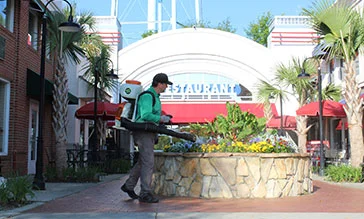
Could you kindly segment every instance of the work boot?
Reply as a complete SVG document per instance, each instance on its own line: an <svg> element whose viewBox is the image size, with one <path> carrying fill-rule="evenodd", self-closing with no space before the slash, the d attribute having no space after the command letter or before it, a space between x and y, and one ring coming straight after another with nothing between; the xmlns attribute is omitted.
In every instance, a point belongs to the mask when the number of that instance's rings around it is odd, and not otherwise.
<svg viewBox="0 0 364 219"><path fill-rule="evenodd" d="M129 197L133 199L137 199L140 197L133 191L135 190L131 190L127 189L125 183L121 188L122 191L128 194Z"/></svg>
<svg viewBox="0 0 364 219"><path fill-rule="evenodd" d="M139 196L139 200L140 202L151 203L158 203L159 201L160 200L152 195L153 194L148 193L147 194L143 194Z"/></svg>

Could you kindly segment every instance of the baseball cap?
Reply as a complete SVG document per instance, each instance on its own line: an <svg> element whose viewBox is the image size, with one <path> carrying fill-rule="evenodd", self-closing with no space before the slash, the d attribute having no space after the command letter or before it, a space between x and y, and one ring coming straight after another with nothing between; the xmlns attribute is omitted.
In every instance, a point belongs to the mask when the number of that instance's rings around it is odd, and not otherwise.
<svg viewBox="0 0 364 219"><path fill-rule="evenodd" d="M168 76L164 73L159 73L155 75L153 79L154 82L165 83L170 85L174 84L168 80Z"/></svg>

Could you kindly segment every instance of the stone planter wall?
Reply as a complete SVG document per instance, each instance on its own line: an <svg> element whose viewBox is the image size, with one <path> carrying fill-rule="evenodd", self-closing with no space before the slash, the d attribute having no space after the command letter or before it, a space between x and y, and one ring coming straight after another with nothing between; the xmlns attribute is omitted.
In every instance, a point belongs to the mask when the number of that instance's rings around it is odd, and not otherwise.
<svg viewBox="0 0 364 219"><path fill-rule="evenodd" d="M167 196L180 196L210 198L275 198L289 196L297 196L312 193L313 189L310 156L307 154L290 154L292 153L272 154L234 153L161 153L155 153L155 170L153 180L154 193Z"/></svg>

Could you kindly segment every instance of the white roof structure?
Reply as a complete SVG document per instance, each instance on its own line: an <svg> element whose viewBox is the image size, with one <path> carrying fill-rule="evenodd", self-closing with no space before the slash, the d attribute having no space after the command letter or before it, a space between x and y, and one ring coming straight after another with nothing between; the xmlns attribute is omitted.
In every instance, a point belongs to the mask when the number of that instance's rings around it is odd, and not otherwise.
<svg viewBox="0 0 364 219"><path fill-rule="evenodd" d="M256 88L256 83L260 80L269 81L273 76L277 62L271 51L267 48L253 41L239 35L214 29L200 28L184 28L155 34L128 46L120 51L118 61L120 65L119 70L119 75L121 75L121 84L126 80L136 80L141 81L144 87L149 86L155 74L161 72L167 73L173 80L173 76L184 74L201 74L220 75L230 79L246 87L249 91L253 93L253 101L255 100L254 95Z"/></svg>

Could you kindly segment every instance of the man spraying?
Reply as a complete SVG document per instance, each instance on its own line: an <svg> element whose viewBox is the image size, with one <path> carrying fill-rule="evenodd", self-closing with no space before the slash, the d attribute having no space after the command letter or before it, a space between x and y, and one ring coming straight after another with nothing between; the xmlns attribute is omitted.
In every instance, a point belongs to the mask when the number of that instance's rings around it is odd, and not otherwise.
<svg viewBox="0 0 364 219"><path fill-rule="evenodd" d="M129 177L121 188L121 190L125 192L133 199L139 199L140 202L153 203L159 202L159 199L152 194L151 186L154 163L154 145L158 136L156 132L141 130L134 130L133 133L134 142L138 145L139 151L139 157L137 162L131 171ZM168 85L172 85L172 82L170 82L167 75L163 73L159 73L154 76L151 87L142 95L140 95L135 105L136 109L135 120L136 123L153 123L157 124L162 123L170 123L171 116L161 115L161 104L159 96L162 93L167 89ZM133 191L140 177L141 183L141 190L139 196Z"/></svg>

